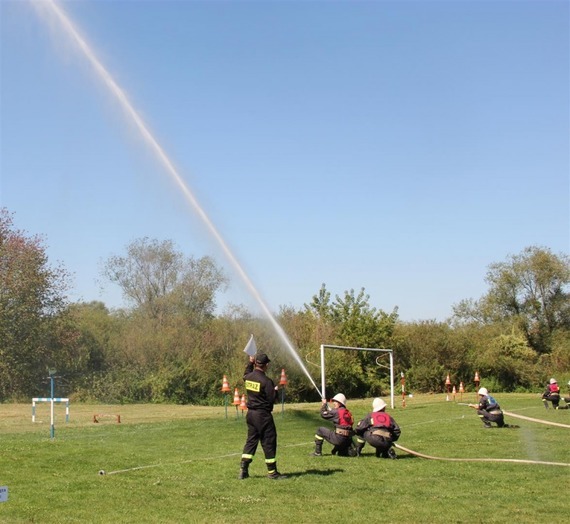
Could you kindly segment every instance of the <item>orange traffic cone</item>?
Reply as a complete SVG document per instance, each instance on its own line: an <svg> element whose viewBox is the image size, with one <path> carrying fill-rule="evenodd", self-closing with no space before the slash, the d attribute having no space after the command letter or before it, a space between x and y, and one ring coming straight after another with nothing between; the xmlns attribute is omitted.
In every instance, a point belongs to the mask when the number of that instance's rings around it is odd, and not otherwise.
<svg viewBox="0 0 570 524"><path fill-rule="evenodd" d="M480 382L480 378L478 372L476 371L475 373L474 380L476 391L475 390L476 400L478 399L478 391Z"/></svg>
<svg viewBox="0 0 570 524"><path fill-rule="evenodd" d="M237 388L235 388L234 393L234 397L233 402L232 404L236 406L240 405L240 397L239 392Z"/></svg>
<svg viewBox="0 0 570 524"><path fill-rule="evenodd" d="M246 410L247 410L246 401L246 396L245 394L241 396L240 408L242 412Z"/></svg>
<svg viewBox="0 0 570 524"><path fill-rule="evenodd" d="M285 369L282 369L280 378L279 385L284 386L288 384L287 378L285 373Z"/></svg>
<svg viewBox="0 0 570 524"><path fill-rule="evenodd" d="M223 375L223 381L221 390L223 393L227 393L231 391L226 375Z"/></svg>
<svg viewBox="0 0 570 524"><path fill-rule="evenodd" d="M447 393L446 397L446 401L448 401L450 400L449 396L450 390L451 381L450 380L450 376L451 375L447 374L445 382Z"/></svg>
<svg viewBox="0 0 570 524"><path fill-rule="evenodd" d="M463 382L460 382L459 391L460 395L460 399L462 402L462 395L464 392L464 386Z"/></svg>
<svg viewBox="0 0 570 524"><path fill-rule="evenodd" d="M453 385L452 392L452 396L454 401L455 401L456 391L456 387L457 386Z"/></svg>

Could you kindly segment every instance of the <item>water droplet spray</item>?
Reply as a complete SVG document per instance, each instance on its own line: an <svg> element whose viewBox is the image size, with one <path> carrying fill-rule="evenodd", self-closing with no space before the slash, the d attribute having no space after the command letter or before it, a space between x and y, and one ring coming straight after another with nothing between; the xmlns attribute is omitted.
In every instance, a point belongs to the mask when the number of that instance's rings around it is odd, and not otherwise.
<svg viewBox="0 0 570 524"><path fill-rule="evenodd" d="M60 6L52 0L33 2L39 7L48 7L72 42L77 46L96 72L105 85L120 104L122 108L140 133L148 146L156 155L168 174L180 189L185 199L192 207L211 234L220 246L224 254L234 268L252 296L256 300L277 334L307 377L320 395L320 391L282 328L276 320L258 291L230 249L222 236L214 225L161 146L130 102L127 96L102 64L93 51Z"/></svg>

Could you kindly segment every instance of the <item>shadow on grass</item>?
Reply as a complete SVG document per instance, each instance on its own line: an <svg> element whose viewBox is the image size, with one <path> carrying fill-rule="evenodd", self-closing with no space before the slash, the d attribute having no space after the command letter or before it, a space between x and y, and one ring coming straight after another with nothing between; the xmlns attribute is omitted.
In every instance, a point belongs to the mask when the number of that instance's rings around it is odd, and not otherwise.
<svg viewBox="0 0 570 524"><path fill-rule="evenodd" d="M394 459L383 458L381 457L379 458L374 455L376 454L368 454L364 453L358 458L361 459L371 459L376 460L380 462L388 462L394 460ZM402 460L411 459L413 459L418 458L410 454L405 453L407 454L398 454L397 458L395 462Z"/></svg>
<svg viewBox="0 0 570 524"><path fill-rule="evenodd" d="M308 475L323 476L328 476L333 475L337 473L343 473L345 470L341 468L330 468L326 469L321 469L323 470L315 469L309 469L304 471L290 472L285 472L284 474L291 478L296 477L300 477Z"/></svg>

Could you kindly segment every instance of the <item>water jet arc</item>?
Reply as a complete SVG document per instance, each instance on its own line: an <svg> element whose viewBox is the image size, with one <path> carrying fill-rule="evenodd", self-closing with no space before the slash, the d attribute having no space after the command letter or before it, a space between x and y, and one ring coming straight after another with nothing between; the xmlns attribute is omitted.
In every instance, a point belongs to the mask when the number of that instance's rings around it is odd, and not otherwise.
<svg viewBox="0 0 570 524"><path fill-rule="evenodd" d="M53 0L49 0L37 3L43 6L48 6L68 35L81 51L95 70L97 74L118 101L146 142L154 152L169 175L179 188L186 200L192 207L221 248L224 254L264 313L279 337L285 345L321 397L319 389L286 335L237 259L194 195L178 172L172 162L133 106L124 92L115 81L80 34L62 8Z"/></svg>

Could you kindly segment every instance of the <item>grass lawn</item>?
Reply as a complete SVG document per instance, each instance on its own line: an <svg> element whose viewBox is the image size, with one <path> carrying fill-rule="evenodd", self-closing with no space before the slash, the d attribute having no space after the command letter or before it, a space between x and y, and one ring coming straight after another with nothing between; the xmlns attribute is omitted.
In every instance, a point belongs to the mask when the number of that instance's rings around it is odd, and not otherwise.
<svg viewBox="0 0 570 524"><path fill-rule="evenodd" d="M506 417L507 422L521 425L518 429L483 429L474 410L445 399L445 395L426 395L407 399L407 407L388 410L402 427L401 446L435 457L518 459L563 463L567 466L494 462L456 462L422 459L398 450L398 460L376 459L369 445L361 458L330 456L331 445L324 443L324 457L310 457L316 427L330 424L319 417L319 404L286 404L283 414L279 404L274 414L279 434L278 467L289 479L268 481L260 447L250 469L250 479L237 481L241 452L246 433L245 417L230 405L227 419L224 407L204 407L157 405L100 406L70 403L70 421L65 423L65 406L56 405L55 439L50 439L49 404L37 404L35 424L31 422L31 404L0 404L0 486L8 486L8 500L0 503L0 522L5 523L260 523L341 523L352 522L429 523L490 522L545 523L566 521L570 513L570 429ZM507 412L570 425L570 410L545 410L537 395L499 394L497 398ZM370 410L371 398L347 403L357 421ZM93 420L93 413L121 415L120 425L114 417L102 417L97 425ZM464 402L476 400L464 395Z"/></svg>

